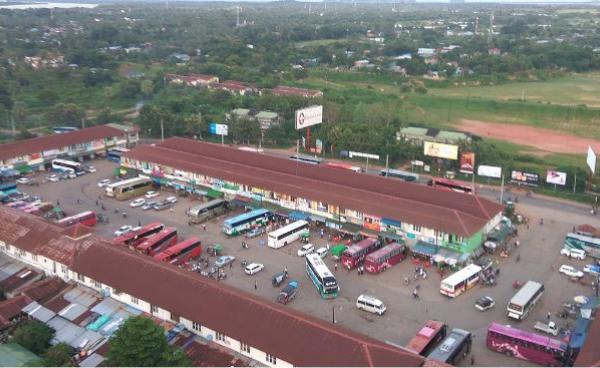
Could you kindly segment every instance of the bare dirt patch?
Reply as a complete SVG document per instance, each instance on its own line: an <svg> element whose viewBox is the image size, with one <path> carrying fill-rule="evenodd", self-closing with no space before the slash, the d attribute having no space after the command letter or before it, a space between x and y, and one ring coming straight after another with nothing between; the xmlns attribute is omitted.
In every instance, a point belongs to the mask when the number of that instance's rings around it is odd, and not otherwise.
<svg viewBox="0 0 600 368"><path fill-rule="evenodd" d="M568 134L547 129L523 125L494 123L474 120L462 119L458 129L483 137L506 141L520 145L529 146L546 152L572 154L586 154L588 146L592 146L595 152L600 152L600 141L592 139L579 137Z"/></svg>

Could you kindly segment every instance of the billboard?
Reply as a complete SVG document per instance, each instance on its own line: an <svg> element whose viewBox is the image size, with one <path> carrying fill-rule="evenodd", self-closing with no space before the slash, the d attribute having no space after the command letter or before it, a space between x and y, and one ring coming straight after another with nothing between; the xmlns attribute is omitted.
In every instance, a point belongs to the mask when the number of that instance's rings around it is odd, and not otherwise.
<svg viewBox="0 0 600 368"><path fill-rule="evenodd" d="M357 157L374 159L377 160L379 160L380 156L379 155L366 153L350 151L349 154L349 158Z"/></svg>
<svg viewBox="0 0 600 368"><path fill-rule="evenodd" d="M462 173L469 174L473 174L474 170L475 160L475 153L473 152L463 152L460 156L460 172Z"/></svg>
<svg viewBox="0 0 600 368"><path fill-rule="evenodd" d="M323 105L316 105L301 109L296 111L295 116L296 128L297 130L315 125L322 123L323 111Z"/></svg>
<svg viewBox="0 0 600 368"><path fill-rule="evenodd" d="M211 123L209 126L209 132L212 134L226 136L228 135L228 125L223 124Z"/></svg>
<svg viewBox="0 0 600 368"><path fill-rule="evenodd" d="M586 161L588 166L592 172L592 174L595 174L596 162L596 156L591 146L588 146L587 160Z"/></svg>
<svg viewBox="0 0 600 368"><path fill-rule="evenodd" d="M563 172L560 172L552 170L547 170L546 181L546 182L550 184L554 184L563 186L567 184L566 183L567 174Z"/></svg>
<svg viewBox="0 0 600 368"><path fill-rule="evenodd" d="M511 181L520 184L535 186L537 186L539 181L539 175L535 173L524 172L524 171L513 170L511 173Z"/></svg>
<svg viewBox="0 0 600 368"><path fill-rule="evenodd" d="M424 155L428 156L435 157L452 160L457 160L458 156L458 145L452 145L439 143L424 141Z"/></svg>
<svg viewBox="0 0 600 368"><path fill-rule="evenodd" d="M479 165L477 171L477 175L487 177L496 178L500 179L502 175L502 168L500 167L484 165Z"/></svg>

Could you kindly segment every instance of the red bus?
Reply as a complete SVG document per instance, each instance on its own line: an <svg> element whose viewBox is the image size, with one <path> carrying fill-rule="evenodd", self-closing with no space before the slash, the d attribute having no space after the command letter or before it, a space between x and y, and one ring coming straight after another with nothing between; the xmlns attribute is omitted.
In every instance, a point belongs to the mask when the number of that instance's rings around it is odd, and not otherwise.
<svg viewBox="0 0 600 368"><path fill-rule="evenodd" d="M96 215L94 211L86 211L72 216L66 217L58 221L58 225L64 227L68 227L73 225L79 223L89 226L93 226L97 223L97 219Z"/></svg>
<svg viewBox="0 0 600 368"><path fill-rule="evenodd" d="M370 273L376 274L382 272L388 268L404 260L407 256L407 250L406 246L396 243L391 243L367 255L365 259L365 269Z"/></svg>
<svg viewBox="0 0 600 368"><path fill-rule="evenodd" d="M406 348L422 356L427 356L440 341L445 338L447 331L447 327L444 323L434 320L429 320L406 345Z"/></svg>
<svg viewBox="0 0 600 368"><path fill-rule="evenodd" d="M159 232L164 229L164 225L159 222L153 222L136 231L131 232L114 238L113 241L114 244L124 245L136 247L148 237Z"/></svg>
<svg viewBox="0 0 600 368"><path fill-rule="evenodd" d="M178 238L176 229L170 227L162 230L146 239L140 244L136 247L138 251L148 255L153 256L173 245L177 242Z"/></svg>
<svg viewBox="0 0 600 368"><path fill-rule="evenodd" d="M352 245L345 250L342 255L342 262L343 266L350 270L362 264L367 254L373 251L378 247L379 243L377 239L371 238L367 238Z"/></svg>
<svg viewBox="0 0 600 368"><path fill-rule="evenodd" d="M346 170L352 171L354 172L361 173L363 169L357 166L353 166L348 164L332 162L327 162L324 166L331 168Z"/></svg>
<svg viewBox="0 0 600 368"><path fill-rule="evenodd" d="M201 245L201 241L197 238L193 237L185 241L179 243L169 248L154 256L154 258L160 261L167 262L176 265L180 265L185 263L192 259L200 256L202 250Z"/></svg>
<svg viewBox="0 0 600 368"><path fill-rule="evenodd" d="M451 191L459 192L460 193L473 194L473 189L472 185L448 179L442 178L433 178L426 183L430 186L444 190Z"/></svg>

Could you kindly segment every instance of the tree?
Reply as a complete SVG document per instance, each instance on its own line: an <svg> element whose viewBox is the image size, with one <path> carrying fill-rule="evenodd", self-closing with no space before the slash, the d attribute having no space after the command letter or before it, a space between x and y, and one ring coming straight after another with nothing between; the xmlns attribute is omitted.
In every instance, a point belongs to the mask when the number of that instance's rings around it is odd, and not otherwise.
<svg viewBox="0 0 600 368"><path fill-rule="evenodd" d="M36 137L34 134L30 133L27 129L23 128L21 128L16 138L18 139L16 140L23 140L32 138Z"/></svg>
<svg viewBox="0 0 600 368"><path fill-rule="evenodd" d="M10 93L6 87L2 85L0 85L0 105L4 106L6 110L11 110L13 106L13 101L11 97Z"/></svg>
<svg viewBox="0 0 600 368"><path fill-rule="evenodd" d="M14 103L12 110L12 114L14 121L15 119L16 124L21 125L25 124L28 112L27 112L25 104L21 101L18 101Z"/></svg>
<svg viewBox="0 0 600 368"><path fill-rule="evenodd" d="M14 330L13 337L14 341L32 352L39 355L45 352L50 346L50 342L54 334L54 330L42 322L32 320L24 323Z"/></svg>
<svg viewBox="0 0 600 368"><path fill-rule="evenodd" d="M43 355L43 366L50 367L55 367L64 366L71 362L70 360L74 353L74 349L68 345L64 343L60 343L54 346L53 346L46 351Z"/></svg>
<svg viewBox="0 0 600 368"><path fill-rule="evenodd" d="M106 107L100 111L96 117L96 124L102 125L112 123L115 121L115 117L110 107Z"/></svg>
<svg viewBox="0 0 600 368"><path fill-rule="evenodd" d="M85 117L84 111L79 108L76 104L71 103L63 104L62 103L55 106L44 115L49 124L53 124L70 126L79 127L83 118Z"/></svg>
<svg viewBox="0 0 600 368"><path fill-rule="evenodd" d="M137 316L128 318L120 329L110 338L110 348L107 355L107 360L108 366L189 366L192 364L182 351L170 346L164 336L164 330L157 325L150 319L140 316Z"/></svg>
<svg viewBox="0 0 600 368"><path fill-rule="evenodd" d="M153 84L151 80L143 80L140 85L140 89L142 93L145 97L149 97L152 93L154 89L154 88Z"/></svg>
<svg viewBox="0 0 600 368"><path fill-rule="evenodd" d="M238 118L235 116L230 117L229 131L232 137L235 141L242 142L247 142L248 145L252 141L256 141L260 138L261 134L261 130L259 122L255 119L242 118Z"/></svg>

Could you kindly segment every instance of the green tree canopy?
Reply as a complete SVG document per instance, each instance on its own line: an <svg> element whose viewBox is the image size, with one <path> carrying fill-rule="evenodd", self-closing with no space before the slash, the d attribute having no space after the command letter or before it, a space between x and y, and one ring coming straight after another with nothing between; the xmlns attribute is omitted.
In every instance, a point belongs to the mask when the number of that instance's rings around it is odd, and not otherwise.
<svg viewBox="0 0 600 368"><path fill-rule="evenodd" d="M163 329L158 326L150 319L140 316L128 318L120 329L110 338L110 349L107 355L108 366L190 366L191 362L189 360L181 350L168 345Z"/></svg>
<svg viewBox="0 0 600 368"><path fill-rule="evenodd" d="M74 353L74 349L70 346L64 343L60 343L56 345L49 348L43 355L43 365L47 367L71 366L70 360Z"/></svg>
<svg viewBox="0 0 600 368"><path fill-rule="evenodd" d="M42 322L32 320L24 323L14 330L13 337L14 341L34 353L39 355L45 352L50 346L50 342L54 334L54 330Z"/></svg>
<svg viewBox="0 0 600 368"><path fill-rule="evenodd" d="M46 113L45 117L49 124L59 125L79 127L81 124L81 122L85 115L84 111L75 104L71 103L63 104L62 103L56 105Z"/></svg>

